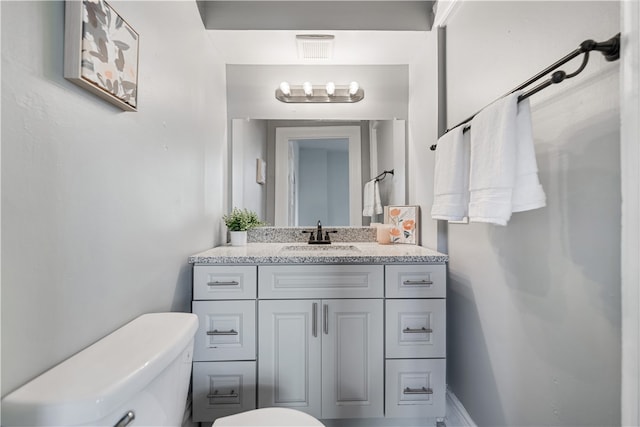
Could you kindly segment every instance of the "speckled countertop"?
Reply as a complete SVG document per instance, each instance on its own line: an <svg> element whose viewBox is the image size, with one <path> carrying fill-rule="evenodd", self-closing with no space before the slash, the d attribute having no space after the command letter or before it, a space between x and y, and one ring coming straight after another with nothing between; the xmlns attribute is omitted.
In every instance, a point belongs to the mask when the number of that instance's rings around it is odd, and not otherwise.
<svg viewBox="0 0 640 427"><path fill-rule="evenodd" d="M249 243L245 246L236 247L230 246L219 246L189 257L189 263L194 264L300 264L304 263L325 264L347 263L352 264L412 263L442 263L448 261L448 256L430 249L414 245L380 245L374 242L342 242L329 245L309 245L305 243Z"/></svg>

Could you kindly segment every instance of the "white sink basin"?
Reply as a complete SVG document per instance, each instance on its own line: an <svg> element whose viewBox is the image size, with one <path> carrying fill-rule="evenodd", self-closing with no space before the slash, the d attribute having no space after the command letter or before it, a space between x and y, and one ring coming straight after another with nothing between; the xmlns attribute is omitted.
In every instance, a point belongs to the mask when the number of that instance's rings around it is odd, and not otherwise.
<svg viewBox="0 0 640 427"><path fill-rule="evenodd" d="M346 244L307 244L305 245L288 245L281 248L281 251L288 252L322 253L341 252L360 252L359 248L355 246Z"/></svg>

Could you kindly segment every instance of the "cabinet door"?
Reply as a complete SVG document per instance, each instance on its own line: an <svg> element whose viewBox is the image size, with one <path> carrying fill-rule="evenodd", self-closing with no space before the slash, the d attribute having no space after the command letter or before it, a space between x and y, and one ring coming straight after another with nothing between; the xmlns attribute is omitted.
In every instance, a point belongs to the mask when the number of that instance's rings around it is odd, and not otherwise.
<svg viewBox="0 0 640 427"><path fill-rule="evenodd" d="M317 418L321 418L321 373L320 369L321 345L320 300L259 301L259 366L259 407L289 407L305 412Z"/></svg>
<svg viewBox="0 0 640 427"><path fill-rule="evenodd" d="M322 418L376 418L383 417L384 369L383 338L383 302L380 298L369 300L323 300L322 367Z"/></svg>

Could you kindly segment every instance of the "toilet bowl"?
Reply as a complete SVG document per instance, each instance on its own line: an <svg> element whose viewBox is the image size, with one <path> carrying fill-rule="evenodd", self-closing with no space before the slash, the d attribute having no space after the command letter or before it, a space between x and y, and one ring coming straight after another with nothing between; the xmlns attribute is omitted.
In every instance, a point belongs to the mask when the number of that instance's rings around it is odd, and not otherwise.
<svg viewBox="0 0 640 427"><path fill-rule="evenodd" d="M322 423L313 417L303 412L297 410L286 408L262 408L225 417L219 418L214 422L213 427L237 427L241 426L264 427L271 427L275 426L284 427L325 427Z"/></svg>

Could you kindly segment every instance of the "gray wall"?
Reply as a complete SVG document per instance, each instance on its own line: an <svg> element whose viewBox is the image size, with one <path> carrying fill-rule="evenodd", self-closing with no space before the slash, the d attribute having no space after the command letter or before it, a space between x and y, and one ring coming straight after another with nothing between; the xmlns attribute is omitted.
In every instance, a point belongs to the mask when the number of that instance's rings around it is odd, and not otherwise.
<svg viewBox="0 0 640 427"><path fill-rule="evenodd" d="M596 52L582 75L532 97L534 139L540 178L547 195L547 207L514 215L506 227L482 224L449 225L448 360L448 383L478 425L530 426L534 425L597 426L620 424L620 242L619 63L608 63ZM605 40L619 31L619 5L615 2L463 2L447 26L448 125L453 125L578 46L585 39ZM573 63L564 68L569 72L579 65Z"/></svg>
<svg viewBox="0 0 640 427"><path fill-rule="evenodd" d="M186 257L221 242L221 220L226 163L225 88L224 66L216 59L194 2L117 2L117 10L141 34L139 68L139 112L124 112L62 78L64 1L2 2L2 391L3 395L143 313L169 310L189 311L191 270Z"/></svg>

